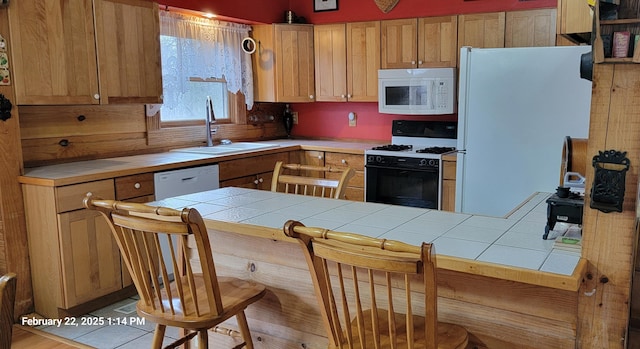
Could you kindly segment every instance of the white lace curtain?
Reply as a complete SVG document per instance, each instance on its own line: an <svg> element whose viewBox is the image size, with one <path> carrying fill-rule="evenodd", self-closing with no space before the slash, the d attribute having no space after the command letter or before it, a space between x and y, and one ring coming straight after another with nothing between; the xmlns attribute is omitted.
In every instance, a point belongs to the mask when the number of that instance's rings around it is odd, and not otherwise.
<svg viewBox="0 0 640 349"><path fill-rule="evenodd" d="M228 90L232 93L242 92L245 98L247 108L251 109L253 105L253 81L251 56L242 50L242 40L249 35L251 27L247 25L195 17L168 11L160 11L160 31L162 35L171 37L176 39L169 41L172 49L162 51L162 58L163 71L172 72L168 74L163 74L163 83L165 87L164 96L165 101L177 106L187 86L189 77L210 78L225 78ZM165 41L162 46L167 46Z"/></svg>

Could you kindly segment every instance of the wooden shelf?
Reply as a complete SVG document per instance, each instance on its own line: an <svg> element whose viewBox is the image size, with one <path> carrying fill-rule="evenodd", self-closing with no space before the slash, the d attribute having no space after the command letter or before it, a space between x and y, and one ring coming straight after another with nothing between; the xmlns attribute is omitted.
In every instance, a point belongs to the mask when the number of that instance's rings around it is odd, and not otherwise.
<svg viewBox="0 0 640 349"><path fill-rule="evenodd" d="M636 18L632 19L627 19L607 20L602 20L600 21L600 25L623 25L636 24L640 24L640 19Z"/></svg>

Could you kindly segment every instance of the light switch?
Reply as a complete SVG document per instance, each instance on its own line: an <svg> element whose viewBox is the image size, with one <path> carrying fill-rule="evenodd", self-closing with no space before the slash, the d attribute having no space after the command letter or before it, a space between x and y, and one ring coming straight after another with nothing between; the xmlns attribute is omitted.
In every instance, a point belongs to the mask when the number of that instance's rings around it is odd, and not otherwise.
<svg viewBox="0 0 640 349"><path fill-rule="evenodd" d="M351 127L355 127L356 125L356 114L354 112L350 112L348 115L349 125Z"/></svg>

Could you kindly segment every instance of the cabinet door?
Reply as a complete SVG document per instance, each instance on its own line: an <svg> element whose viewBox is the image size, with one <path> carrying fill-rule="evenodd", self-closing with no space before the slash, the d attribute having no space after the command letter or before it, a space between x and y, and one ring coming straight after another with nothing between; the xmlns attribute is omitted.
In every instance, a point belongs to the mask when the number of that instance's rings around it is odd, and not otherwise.
<svg viewBox="0 0 640 349"><path fill-rule="evenodd" d="M346 28L347 66L346 70L347 78L347 97L349 101L360 102L377 102L378 98L378 71L380 68L380 21L373 21L371 22L365 22L347 23Z"/></svg>
<svg viewBox="0 0 640 349"><path fill-rule="evenodd" d="M590 33L592 31L593 19L593 12L590 8L587 1L581 0L559 0L558 3L559 33L562 34Z"/></svg>
<svg viewBox="0 0 640 349"><path fill-rule="evenodd" d="M347 184L347 188L345 196L346 200L359 201L364 201L364 155L360 154L350 154L329 152L325 152L325 166L345 167L349 167L355 170L355 176L351 178ZM338 174L327 174L327 176L336 179L340 177Z"/></svg>
<svg viewBox="0 0 640 349"><path fill-rule="evenodd" d="M58 214L59 222L60 244L62 265L63 297L64 303L61 307L67 309L79 304L89 301L118 290L122 288L122 277L119 251L110 229L104 217L97 211L84 209Z"/></svg>
<svg viewBox="0 0 640 349"><path fill-rule="evenodd" d="M431 17L418 19L418 68L437 67L456 67L457 61L457 16L446 16L444 17Z"/></svg>
<svg viewBox="0 0 640 349"><path fill-rule="evenodd" d="M277 96L276 98L278 102L307 102L314 101L315 97L314 92L315 87L314 76L313 25L287 24L276 24L274 30L276 51L275 55L276 67L276 86Z"/></svg>
<svg viewBox="0 0 640 349"><path fill-rule="evenodd" d="M95 2L97 48L98 46L101 95L101 103L162 103L162 81L160 47L158 4L150 1L134 0L103 0Z"/></svg>
<svg viewBox="0 0 640 349"><path fill-rule="evenodd" d="M316 101L346 101L347 97L346 74L347 70L346 63L347 56L346 52L345 33L345 24L331 24L329 25L314 25L314 32L315 70L315 85Z"/></svg>
<svg viewBox="0 0 640 349"><path fill-rule="evenodd" d="M417 67L417 19L407 19L387 20L381 21L381 65L382 69L409 68L413 68Z"/></svg>
<svg viewBox="0 0 640 349"><path fill-rule="evenodd" d="M499 48L504 47L505 17L505 12L498 12L496 13L490 13L463 15L458 15L458 47L457 51L458 55L462 46L469 46L477 48Z"/></svg>
<svg viewBox="0 0 640 349"><path fill-rule="evenodd" d="M15 1L9 8L9 17L13 57L11 61L14 71L13 79L15 84L17 105L94 104L99 103L98 77L97 70L92 0L39 0L37 1Z"/></svg>
<svg viewBox="0 0 640 349"><path fill-rule="evenodd" d="M539 10L513 11L506 13L505 30L505 47L525 47L556 46L556 9L541 9Z"/></svg>

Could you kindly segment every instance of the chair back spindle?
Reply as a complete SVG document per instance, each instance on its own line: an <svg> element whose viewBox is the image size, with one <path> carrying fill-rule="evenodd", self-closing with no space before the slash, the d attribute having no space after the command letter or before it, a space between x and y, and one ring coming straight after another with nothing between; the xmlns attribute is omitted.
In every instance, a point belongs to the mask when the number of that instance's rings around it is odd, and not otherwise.
<svg viewBox="0 0 640 349"><path fill-rule="evenodd" d="M313 196L344 199L348 182L355 174L355 170L345 167L318 166L297 164L286 164L280 161L275 165L271 188L271 191Z"/></svg>
<svg viewBox="0 0 640 349"><path fill-rule="evenodd" d="M311 274L331 348L407 348L411 349L464 348L468 341L468 332L462 327L437 321L436 263L433 244L426 243L416 246L393 240L378 239L352 233L338 232L320 228L306 227L301 222L289 221L284 226L285 235L298 239L302 246Z"/></svg>

